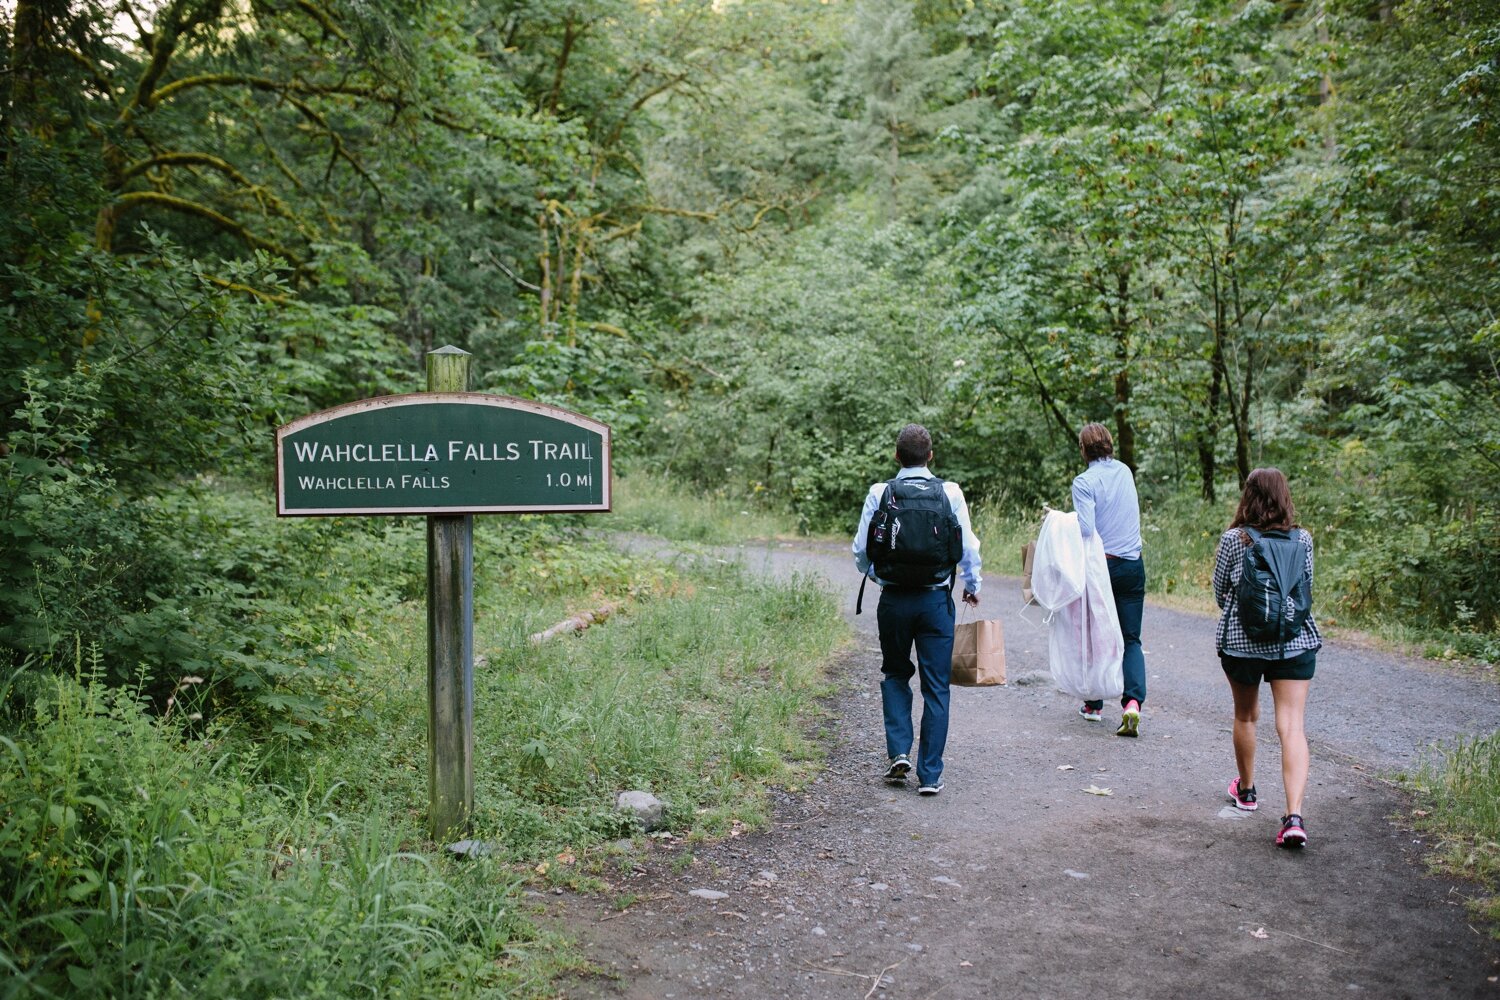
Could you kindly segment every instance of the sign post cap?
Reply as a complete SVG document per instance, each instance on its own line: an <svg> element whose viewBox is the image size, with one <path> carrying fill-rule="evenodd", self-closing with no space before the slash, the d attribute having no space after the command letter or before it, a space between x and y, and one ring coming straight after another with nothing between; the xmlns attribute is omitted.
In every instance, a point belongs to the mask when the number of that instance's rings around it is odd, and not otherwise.
<svg viewBox="0 0 1500 1000"><path fill-rule="evenodd" d="M429 355L454 355L469 356L470 352L465 351L453 345L448 345L429 352Z"/></svg>

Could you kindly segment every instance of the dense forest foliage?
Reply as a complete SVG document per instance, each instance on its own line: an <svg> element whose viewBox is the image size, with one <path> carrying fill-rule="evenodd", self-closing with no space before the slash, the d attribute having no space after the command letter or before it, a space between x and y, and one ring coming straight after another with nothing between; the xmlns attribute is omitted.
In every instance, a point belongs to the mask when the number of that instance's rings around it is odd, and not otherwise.
<svg viewBox="0 0 1500 1000"><path fill-rule="evenodd" d="M308 411L421 386L424 352L451 343L474 354L475 388L560 403L613 425L616 469L652 506L587 522L650 527L711 512L745 532L792 517L804 531L848 533L867 483L889 473L895 430L914 418L935 430L939 474L961 481L991 539L1066 501L1082 422L1105 420L1140 481L1152 588L1207 574L1213 544L1251 467L1282 466L1319 548L1318 609L1324 623L1401 626L1446 650L1500 661L1500 11L1494 0L157 0L0 0L0 874L0 996L543 996L565 955L523 917L523 878L577 885L629 830L611 804L620 788L649 786L669 800L674 829L709 838L764 818L764 784L794 787L816 760L807 722L843 628L832 598L808 582L763 586L720 566L677 572L625 556L566 517L480 520L475 834L496 846L493 858L447 861L423 832L422 527L418 518L275 519L271 464L274 428ZM526 634L605 596L632 605L622 623L539 649ZM1470 769L1489 818L1474 840L1493 847L1493 764ZM998 543L987 550L987 572L1014 570Z"/></svg>
<svg viewBox="0 0 1500 1000"><path fill-rule="evenodd" d="M557 402L613 423L621 470L642 469L796 514L806 530L846 530L864 485L888 471L893 429L914 418L936 429L941 470L985 504L1023 509L1065 500L1081 422L1106 419L1154 511L1201 509L1218 524L1245 473L1261 463L1288 469L1308 526L1343 555L1328 606L1468 633L1496 653L1500 533L1500 190L1500 16L1491 0L892 0L498 0L11 1L0 8L4 210L0 220L0 643L19 662L80 641L99 645L109 663L258 684L316 656L289 651L284 609L304 588L308 548L323 534L383 530L364 524L280 534L249 525L215 486L229 480L268 492L270 433L280 422L329 404L419 387L422 352L451 342L476 354L477 388Z"/></svg>

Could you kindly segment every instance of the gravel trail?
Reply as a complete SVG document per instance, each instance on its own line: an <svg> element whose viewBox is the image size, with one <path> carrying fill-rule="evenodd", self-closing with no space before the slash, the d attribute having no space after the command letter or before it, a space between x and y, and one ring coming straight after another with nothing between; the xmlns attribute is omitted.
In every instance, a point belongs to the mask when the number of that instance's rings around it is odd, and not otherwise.
<svg viewBox="0 0 1500 1000"><path fill-rule="evenodd" d="M1500 946L1470 925L1463 901L1474 887L1424 873L1424 844L1401 820L1412 807L1385 778L1412 765L1433 742L1500 729L1500 687L1493 680L1333 638L1321 652L1306 717L1313 761L1305 811L1311 844L1298 854L1271 844L1284 801L1269 693L1264 691L1257 778L1263 808L1252 815L1230 809L1223 789L1234 773L1228 691L1213 653L1213 618L1147 605L1143 634L1149 688L1139 740L1117 738L1118 707L1107 705L1104 725L1085 723L1046 675L1046 635L1036 608L1021 612L1018 580L987 573L981 613L1004 622L1010 683L1000 688L954 689L943 794L930 799L884 785L873 590L860 617L852 616L858 578L843 545L777 542L732 550L753 573L817 575L843 596L857 635L854 649L835 667L840 689L821 734L829 766L807 793L777 793L772 827L699 850L693 864L678 872L670 862L683 849L655 850L611 888L641 900L623 913L610 910L607 896L565 896L552 911L600 970L564 984L571 998L975 998L1385 998L1500 997ZM637 539L631 546L669 552L665 543ZM696 888L726 893L720 900L689 895Z"/></svg>

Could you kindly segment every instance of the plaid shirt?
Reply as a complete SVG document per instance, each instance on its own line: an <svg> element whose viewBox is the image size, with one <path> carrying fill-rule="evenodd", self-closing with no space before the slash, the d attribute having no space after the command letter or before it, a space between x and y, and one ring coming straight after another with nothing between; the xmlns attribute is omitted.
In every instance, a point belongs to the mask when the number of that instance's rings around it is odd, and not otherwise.
<svg viewBox="0 0 1500 1000"><path fill-rule="evenodd" d="M1248 658L1275 660L1293 657L1305 651L1319 649L1323 643L1312 614L1308 615L1299 634L1285 646L1252 642L1245 634L1240 619L1234 592L1242 573L1244 554L1248 548L1245 534L1237 527L1224 532L1220 539L1213 578L1213 587L1216 600L1222 610L1217 632L1217 648L1219 653ZM1304 529L1293 529L1293 536L1301 540L1305 548L1305 572L1311 592L1314 564L1312 535ZM1290 596L1287 602L1287 617L1291 618L1295 612Z"/></svg>

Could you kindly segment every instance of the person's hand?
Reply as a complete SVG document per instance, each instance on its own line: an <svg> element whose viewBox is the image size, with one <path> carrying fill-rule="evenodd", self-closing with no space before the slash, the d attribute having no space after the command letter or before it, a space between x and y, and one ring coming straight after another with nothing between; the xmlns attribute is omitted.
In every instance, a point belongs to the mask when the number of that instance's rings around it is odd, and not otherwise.
<svg viewBox="0 0 1500 1000"><path fill-rule="evenodd" d="M979 596L967 590L964 590L962 597L963 602L971 607L977 607L979 604Z"/></svg>

